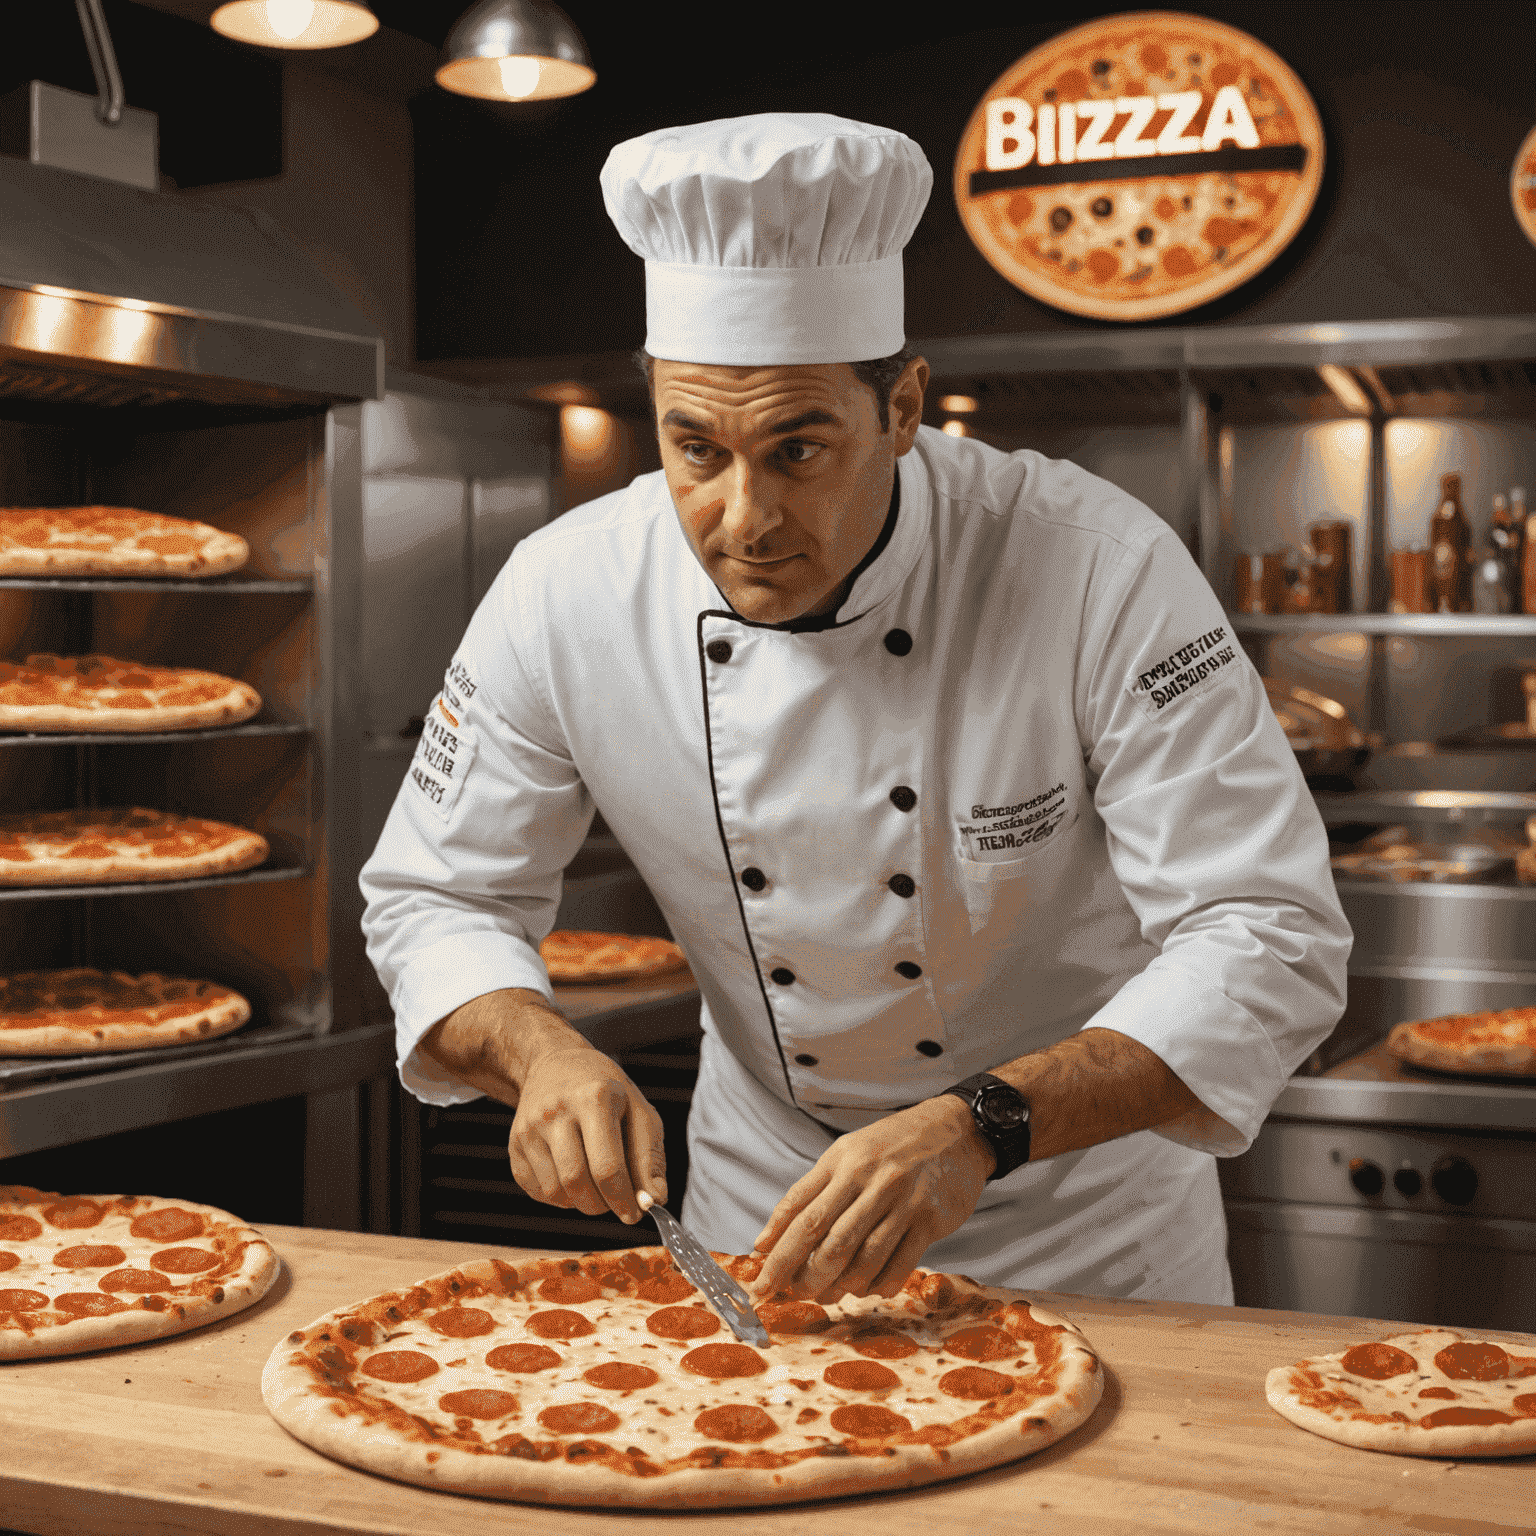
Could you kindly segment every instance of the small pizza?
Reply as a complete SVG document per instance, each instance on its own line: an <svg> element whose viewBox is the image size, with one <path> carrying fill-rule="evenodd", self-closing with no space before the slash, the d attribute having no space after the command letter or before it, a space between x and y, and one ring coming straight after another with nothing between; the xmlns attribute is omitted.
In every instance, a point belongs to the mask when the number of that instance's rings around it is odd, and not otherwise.
<svg viewBox="0 0 1536 1536"><path fill-rule="evenodd" d="M1510 185L1511 200L1517 221L1528 238L1536 245L1536 128L1533 128L1521 144L1511 168Z"/></svg>
<svg viewBox="0 0 1536 1536"><path fill-rule="evenodd" d="M688 963L678 945L660 938L585 931L554 931L540 944L540 953L553 983L586 984L654 976L680 970Z"/></svg>
<svg viewBox="0 0 1536 1536"><path fill-rule="evenodd" d="M1411 1064L1449 1072L1536 1077L1536 1006L1449 1016L1397 1024L1388 1035L1387 1048L1394 1056Z"/></svg>
<svg viewBox="0 0 1536 1536"><path fill-rule="evenodd" d="M148 973L137 976L88 968L72 968L0 975L0 1056L51 1056L138 1049L191 1043L234 1032L251 1017L250 1003L239 993L213 982Z"/></svg>
<svg viewBox="0 0 1536 1536"><path fill-rule="evenodd" d="M148 577L179 576L204 577L225 574L243 567L250 556L245 539L203 523L130 508L101 506L0 508L0 577L70 577L85 576Z"/></svg>
<svg viewBox="0 0 1536 1536"><path fill-rule="evenodd" d="M1304 225L1321 183L1325 149L1321 121L1308 91L1286 63L1256 39L1223 23L1188 14L1152 11L1109 15L1064 32L1022 57L990 86L961 137L953 187L962 222L981 253L999 273L1031 296L1066 311L1103 319L1138 321L1175 314L1208 302L1258 274Z"/></svg>
<svg viewBox="0 0 1536 1536"><path fill-rule="evenodd" d="M269 843L256 832L230 824L139 807L0 814L0 886L60 886L183 880L239 871L261 864L269 854Z"/></svg>
<svg viewBox="0 0 1536 1536"><path fill-rule="evenodd" d="M236 724L259 712L262 701L256 690L242 681L195 669L146 665L99 655L69 657L40 653L28 656L25 663L0 661L0 730L24 732L151 732L199 729Z"/></svg>
<svg viewBox="0 0 1536 1536"><path fill-rule="evenodd" d="M509 1263L485 1259L330 1313L276 1345L263 1374L263 1397L274 1417L297 1438L339 1460L412 1483L449 1491L540 1503L678 1508L776 1503L918 1485L1009 1462L1051 1444L1089 1418L1104 1380L1097 1356L1079 1330L1012 1291L982 1287L966 1279L915 1270L897 1298L847 1298L833 1306L781 1298L757 1308L771 1340L765 1349L739 1343L661 1248ZM761 1260L715 1255L741 1281L756 1277Z"/></svg>
<svg viewBox="0 0 1536 1536"><path fill-rule="evenodd" d="M1350 1446L1399 1454L1464 1458L1521 1455L1536 1452L1536 1337L1524 1349L1468 1337L1447 1329L1428 1329L1353 1346L1341 1352L1274 1368L1266 1379L1266 1396L1272 1408L1300 1427Z"/></svg>
<svg viewBox="0 0 1536 1536"><path fill-rule="evenodd" d="M183 1332L250 1306L266 1293L278 1273L278 1257L258 1232L222 1210L188 1201L117 1195L65 1196L22 1186L0 1186L0 1361L70 1354L129 1344Z"/></svg>

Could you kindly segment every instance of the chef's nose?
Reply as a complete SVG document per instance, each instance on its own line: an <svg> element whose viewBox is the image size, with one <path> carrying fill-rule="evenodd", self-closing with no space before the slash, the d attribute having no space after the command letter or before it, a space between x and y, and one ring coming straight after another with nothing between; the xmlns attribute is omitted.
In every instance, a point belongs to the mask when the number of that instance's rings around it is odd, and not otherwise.
<svg viewBox="0 0 1536 1536"><path fill-rule="evenodd" d="M756 544L773 531L782 521L782 516L773 505L771 489L765 477L757 475L750 464L738 463L733 469L722 520L723 529L734 547L739 549Z"/></svg>

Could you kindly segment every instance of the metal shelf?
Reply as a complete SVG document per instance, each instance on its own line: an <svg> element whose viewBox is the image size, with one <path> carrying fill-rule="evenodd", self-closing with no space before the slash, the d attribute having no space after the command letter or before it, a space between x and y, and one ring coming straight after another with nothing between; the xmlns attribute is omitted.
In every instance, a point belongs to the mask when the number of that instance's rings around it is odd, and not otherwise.
<svg viewBox="0 0 1536 1536"><path fill-rule="evenodd" d="M314 590L313 578L243 578L233 577L135 578L95 577L39 578L0 577L0 590L184 592L193 591L244 594L278 593L307 594Z"/></svg>
<svg viewBox="0 0 1536 1536"><path fill-rule="evenodd" d="M1428 637L1491 637L1536 638L1536 615L1444 614L1407 614L1371 613L1277 615L1229 612L1228 617L1236 632L1283 634L1318 632L1335 633L1339 632Z"/></svg>
<svg viewBox="0 0 1536 1536"><path fill-rule="evenodd" d="M1477 883L1441 883L1422 881L1359 880L1335 879L1337 894L1356 896L1380 896L1438 902L1502 900L1526 902L1536 902L1536 885L1504 884L1491 882Z"/></svg>
<svg viewBox="0 0 1536 1536"><path fill-rule="evenodd" d="M294 1096L334 1092L394 1072L394 1024L380 1022L344 1032L264 1044L242 1045L235 1036L226 1051L191 1061L175 1059L0 1092L0 1157L9 1157L115 1133Z"/></svg>
<svg viewBox="0 0 1536 1536"><path fill-rule="evenodd" d="M310 865L261 868L187 880L127 882L86 885L11 887L0 889L0 901L15 901L93 897L133 897L173 893L238 884L295 880L309 876L312 872Z"/></svg>
<svg viewBox="0 0 1536 1536"><path fill-rule="evenodd" d="M1458 790L1380 791L1361 790L1347 793L1315 795L1315 802L1325 823L1338 825L1350 822L1395 821L1473 825L1503 821L1519 822L1536 813L1536 792L1462 791Z"/></svg>
<svg viewBox="0 0 1536 1536"><path fill-rule="evenodd" d="M155 744L220 739L309 734L311 728L305 723L257 721L231 726L160 732L112 732L0 733L0 748L24 746Z"/></svg>

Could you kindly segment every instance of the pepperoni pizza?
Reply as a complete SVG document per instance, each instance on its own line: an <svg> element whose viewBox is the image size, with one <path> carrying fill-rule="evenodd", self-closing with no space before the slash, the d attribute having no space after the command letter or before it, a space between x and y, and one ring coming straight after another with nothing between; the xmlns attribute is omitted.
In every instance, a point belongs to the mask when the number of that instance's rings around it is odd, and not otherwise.
<svg viewBox="0 0 1536 1536"><path fill-rule="evenodd" d="M250 548L242 537L196 521L129 508L106 506L0 508L0 577L106 577L215 576L237 570L247 562Z"/></svg>
<svg viewBox="0 0 1536 1536"><path fill-rule="evenodd" d="M1429 1329L1354 1346L1341 1352L1272 1369L1266 1381L1267 1400L1277 1412L1301 1427L1349 1446L1401 1454L1466 1458L1536 1453L1536 1339L1528 1339L1524 1348L1465 1337L1448 1329Z"/></svg>
<svg viewBox="0 0 1536 1536"><path fill-rule="evenodd" d="M0 1186L0 1361L68 1354L133 1343L183 1332L250 1306L266 1293L278 1273L277 1256L259 1233L220 1209L187 1201L115 1195L63 1196L24 1186Z"/></svg>
<svg viewBox="0 0 1536 1536"><path fill-rule="evenodd" d="M274 1417L297 1438L340 1460L426 1487L546 1504L677 1508L775 1503L917 1485L1012 1461L1047 1446L1089 1418L1104 1383L1098 1359L1079 1330L1014 1292L918 1270L896 1298L847 1298L832 1306L781 1298L758 1307L771 1341L761 1350L738 1342L661 1248L511 1264L487 1258L326 1315L277 1344L263 1374L263 1396ZM716 1255L739 1280L751 1281L762 1261Z"/></svg>
<svg viewBox="0 0 1536 1536"><path fill-rule="evenodd" d="M238 723L258 713L262 700L256 690L242 681L190 668L153 666L97 655L70 657L38 652L22 663L0 661L0 730L31 732L150 732L207 728Z"/></svg>
<svg viewBox="0 0 1536 1536"><path fill-rule="evenodd" d="M251 1017L250 1004L239 993L213 982L146 973L140 976L85 968L0 974L0 1056L49 1056L127 1050L198 1042L235 1031Z"/></svg>
<svg viewBox="0 0 1536 1536"><path fill-rule="evenodd" d="M180 880L234 872L262 864L270 847L260 834L230 824L139 807L0 814L0 887L89 885Z"/></svg>

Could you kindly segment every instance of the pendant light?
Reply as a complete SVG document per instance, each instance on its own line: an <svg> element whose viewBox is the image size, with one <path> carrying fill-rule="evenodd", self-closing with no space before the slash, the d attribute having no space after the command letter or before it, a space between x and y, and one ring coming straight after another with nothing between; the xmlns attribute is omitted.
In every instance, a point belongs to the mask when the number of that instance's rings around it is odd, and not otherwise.
<svg viewBox="0 0 1536 1536"><path fill-rule="evenodd" d="M498 101L527 101L575 95L589 88L597 80L584 41L568 17L548 0L481 0L461 17L448 37L436 79L441 86L455 93Z"/></svg>
<svg viewBox="0 0 1536 1536"><path fill-rule="evenodd" d="M215 11L209 23L219 33L242 42L285 49L320 49L338 47L362 41L377 31L379 23L364 0L230 0Z"/></svg>

